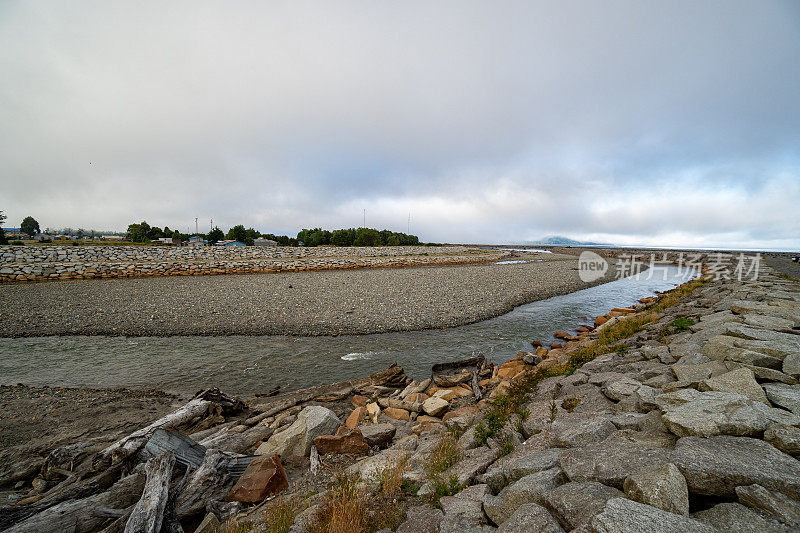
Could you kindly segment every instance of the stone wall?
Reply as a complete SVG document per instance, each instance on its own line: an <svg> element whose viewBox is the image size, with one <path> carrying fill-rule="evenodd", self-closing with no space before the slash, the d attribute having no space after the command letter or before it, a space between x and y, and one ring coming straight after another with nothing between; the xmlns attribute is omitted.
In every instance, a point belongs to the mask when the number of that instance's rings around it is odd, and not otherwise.
<svg viewBox="0 0 800 533"><path fill-rule="evenodd" d="M322 247L308 248L286 247L191 247L143 246L0 246L0 281L30 281L164 275L199 275L381 266L395 266L471 262L492 260L502 256L503 252L487 250L475 250L460 246L434 247L413 246L391 247Z"/></svg>

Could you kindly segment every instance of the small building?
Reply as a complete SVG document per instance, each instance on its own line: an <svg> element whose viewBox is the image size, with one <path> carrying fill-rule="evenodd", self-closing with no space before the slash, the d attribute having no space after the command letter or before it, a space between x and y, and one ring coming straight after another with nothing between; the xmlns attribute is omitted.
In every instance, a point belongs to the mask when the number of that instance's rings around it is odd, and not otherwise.
<svg viewBox="0 0 800 533"><path fill-rule="evenodd" d="M180 245L181 243L180 239L178 239L170 237L163 237L157 239L157 242L164 244L171 245Z"/></svg>
<svg viewBox="0 0 800 533"><path fill-rule="evenodd" d="M246 246L246 244L236 240L221 240L216 243L216 246L235 246L237 247L242 246Z"/></svg>
<svg viewBox="0 0 800 533"><path fill-rule="evenodd" d="M110 241L120 241L124 240L124 236L112 235L102 235L99 240Z"/></svg>
<svg viewBox="0 0 800 533"><path fill-rule="evenodd" d="M183 244L187 246L204 246L208 243L207 242L203 237L199 236L193 236L183 243Z"/></svg>
<svg viewBox="0 0 800 533"><path fill-rule="evenodd" d="M64 234L59 234L55 236L54 236L53 240L65 241L69 240L73 240L72 236Z"/></svg>
<svg viewBox="0 0 800 533"><path fill-rule="evenodd" d="M254 246L276 246L279 244L275 241L270 239L260 238L256 238L258 239L254 239Z"/></svg>
<svg viewBox="0 0 800 533"><path fill-rule="evenodd" d="M2 228L5 233L5 236L10 239L28 239L31 237L27 234L22 232L20 228Z"/></svg>

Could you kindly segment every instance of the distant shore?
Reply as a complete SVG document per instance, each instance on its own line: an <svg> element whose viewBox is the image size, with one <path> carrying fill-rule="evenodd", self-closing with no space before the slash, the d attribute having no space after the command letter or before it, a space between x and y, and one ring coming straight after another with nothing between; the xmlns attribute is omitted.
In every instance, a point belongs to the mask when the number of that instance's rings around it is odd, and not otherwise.
<svg viewBox="0 0 800 533"><path fill-rule="evenodd" d="M494 317L525 303L575 291L613 279L613 269L602 279L590 284L578 279L576 256L563 254L535 254L538 261L525 263L314 271L305 272L183 277L158 277L48 283L16 283L0 285L0 298L4 303L0 316L0 337L21 337L64 335L159 336L192 335L329 335L377 333L453 327Z"/></svg>

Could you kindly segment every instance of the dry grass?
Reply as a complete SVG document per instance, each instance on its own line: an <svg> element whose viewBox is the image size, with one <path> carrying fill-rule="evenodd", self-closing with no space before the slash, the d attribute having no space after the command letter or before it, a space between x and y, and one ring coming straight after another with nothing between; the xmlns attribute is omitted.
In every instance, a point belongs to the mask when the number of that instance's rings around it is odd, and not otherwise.
<svg viewBox="0 0 800 533"><path fill-rule="evenodd" d="M461 451L458 445L458 441L455 436L449 433L442 433L439 437L424 466L425 472L429 479L433 479L439 474L446 470L460 459L461 455Z"/></svg>
<svg viewBox="0 0 800 533"><path fill-rule="evenodd" d="M336 480L329 489L325 500L315 518L314 523L310 525L308 529L309 533L366 533L370 532L368 510L370 503L366 490L359 476L341 473L336 475Z"/></svg>
<svg viewBox="0 0 800 533"><path fill-rule="evenodd" d="M387 496L394 497L402 492L403 482L403 477L410 467L410 454L402 447L389 457L387 466L378 473L382 493Z"/></svg>
<svg viewBox="0 0 800 533"><path fill-rule="evenodd" d="M271 502L263 512L262 516L264 526L263 530L267 533L288 533L295 518L297 511L297 505L291 500L281 495Z"/></svg>

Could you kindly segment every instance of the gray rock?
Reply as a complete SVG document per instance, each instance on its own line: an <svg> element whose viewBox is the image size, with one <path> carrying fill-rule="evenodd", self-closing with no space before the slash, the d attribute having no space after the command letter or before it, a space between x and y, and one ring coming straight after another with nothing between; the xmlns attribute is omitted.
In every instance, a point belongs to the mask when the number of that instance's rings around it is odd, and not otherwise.
<svg viewBox="0 0 800 533"><path fill-rule="evenodd" d="M603 511L592 519L591 526L596 533L670 533L681 532L714 533L714 529L707 525L687 517L672 513L647 505L623 498L611 498L607 503Z"/></svg>
<svg viewBox="0 0 800 533"><path fill-rule="evenodd" d="M781 383L770 383L763 386L767 396L772 403L790 410L796 414L800 414L800 385L789 385Z"/></svg>
<svg viewBox="0 0 800 533"><path fill-rule="evenodd" d="M552 425L552 434L556 445L563 447L569 447L580 446L596 442L602 441L617 430L615 425L611 422L609 418L601 417L580 420L570 419L557 419Z"/></svg>
<svg viewBox="0 0 800 533"><path fill-rule="evenodd" d="M775 330L784 329L791 329L794 325L795 321L777 317L754 314L746 314L744 317L744 324L748 326L752 326L763 329L771 329Z"/></svg>
<svg viewBox="0 0 800 533"><path fill-rule="evenodd" d="M607 500L623 496L622 492L614 488L595 482L577 483L573 482L562 485L558 487L544 496L544 505L553 515L564 529L569 531L590 523L591 519L603 510Z"/></svg>
<svg viewBox="0 0 800 533"><path fill-rule="evenodd" d="M695 493L728 497L734 497L736 486L759 484L771 490L780 490L794 497L800 496L800 462L778 450L763 440L744 437L713 436L708 438L686 437L679 439L672 455L672 461L679 469L684 476L690 491Z"/></svg>
<svg viewBox="0 0 800 533"><path fill-rule="evenodd" d="M715 376L720 375L728 371L727 367L720 361L712 361L707 363L695 364L685 364L682 360L677 363L672 365L671 368L676 377L680 381L700 381Z"/></svg>
<svg viewBox="0 0 800 533"><path fill-rule="evenodd" d="M282 457L292 455L307 456L316 437L335 433L341 422L334 412L322 406L310 406L304 408L298 415L296 420L286 429L274 435L266 442L260 445L256 451L256 455L269 455L276 453Z"/></svg>
<svg viewBox="0 0 800 533"><path fill-rule="evenodd" d="M739 499L742 504L757 510L763 511L776 517L785 524L794 528L800 528L800 503L782 493L769 490L758 484L747 486L740 486L736 488L736 493Z"/></svg>
<svg viewBox="0 0 800 533"><path fill-rule="evenodd" d="M771 342L793 346L800 348L800 339L797 335L767 330L748 327L741 325L729 325L726 329L727 335L749 340L755 340Z"/></svg>
<svg viewBox="0 0 800 533"><path fill-rule="evenodd" d="M602 389L603 394L609 398L618 401L633 394L642 386L641 382L626 376L621 377L621 378L608 382Z"/></svg>
<svg viewBox="0 0 800 533"><path fill-rule="evenodd" d="M451 529L456 530L455 526L459 525L464 526L478 526L485 525L487 521L482 509L482 501L487 492L487 485L474 485L465 489L453 496L447 496L440 499L441 508L444 513L444 518L441 524L442 530Z"/></svg>
<svg viewBox="0 0 800 533"><path fill-rule="evenodd" d="M563 451L560 456L560 462L564 471L571 481L576 482L596 481L619 489L623 489L623 484L626 477L643 468L661 465L669 462L670 452L664 448L630 443L621 443L609 438L608 441Z"/></svg>
<svg viewBox="0 0 800 533"><path fill-rule="evenodd" d="M791 425L800 424L800 420L797 416L780 409L771 408L760 402L755 402L739 394L720 392L701 392L694 399L681 405L663 411L662 419L669 430L679 436L704 436L721 435L758 436L772 423L779 423Z"/></svg>
<svg viewBox="0 0 800 533"><path fill-rule="evenodd" d="M521 506L512 514L510 518L499 527L498 533L528 533L532 532L543 533L563 533L563 530L556 519L543 507L534 503L529 503Z"/></svg>
<svg viewBox="0 0 800 533"><path fill-rule="evenodd" d="M441 523L443 519L444 515L442 511L426 505L414 505L406 512L406 521L397 528L396 533L439 533Z"/></svg>
<svg viewBox="0 0 800 533"><path fill-rule="evenodd" d="M711 508L693 514L692 518L714 528L718 531L734 531L738 533L789 533L790 529L777 521L766 517L738 503L720 503Z"/></svg>
<svg viewBox="0 0 800 533"><path fill-rule="evenodd" d="M613 424L620 430L629 429L641 430L643 425L648 419L648 415L643 413L637 413L631 412L629 413L623 413L615 416L610 419Z"/></svg>
<svg viewBox="0 0 800 533"><path fill-rule="evenodd" d="M784 359L782 367L783 372L796 378L800 378L800 351L790 354Z"/></svg>
<svg viewBox="0 0 800 533"><path fill-rule="evenodd" d="M513 483L525 476L538 472L551 469L559 466L560 449L552 448L535 452L509 460L501 465L492 465L480 479L482 483L486 483L494 495L508 484Z"/></svg>
<svg viewBox="0 0 800 533"><path fill-rule="evenodd" d="M608 371L603 372L598 372L592 373L588 375L588 383L597 386L602 387L613 381L625 378L624 374L618 372Z"/></svg>
<svg viewBox="0 0 800 533"><path fill-rule="evenodd" d="M499 455L498 451L487 447L480 447L466 451L461 459L442 473L442 478L446 479L452 476L456 477L460 485L466 485L474 481L478 475L483 474L489 466L497 459ZM433 493L434 487L433 483L429 481L422 485L417 494L420 498L429 496Z"/></svg>
<svg viewBox="0 0 800 533"><path fill-rule="evenodd" d="M779 382L793 385L798 384L798 380L790 375L780 371L737 362L726 362L726 365L732 368L747 368L753 372L755 377L761 380Z"/></svg>
<svg viewBox="0 0 800 533"><path fill-rule="evenodd" d="M503 524L522 504L533 503L542 504L544 495L567 481L566 477L560 468L553 468L525 476L514 483L507 486L496 496L488 494L484 497L483 504L484 512L497 525Z"/></svg>
<svg viewBox="0 0 800 533"><path fill-rule="evenodd" d="M685 515L689 514L689 500L688 489L685 479L675 465L669 463L664 465L645 468L637 471L625 479L623 486L625 494L628 498L641 503L653 506L668 512Z"/></svg>
<svg viewBox="0 0 800 533"><path fill-rule="evenodd" d="M676 365L694 365L708 363L712 360L710 358L690 348L687 350L683 350L678 347L674 347L670 352L675 351L676 355L679 356L679 360L673 367Z"/></svg>
<svg viewBox="0 0 800 533"><path fill-rule="evenodd" d="M762 388L756 381L753 372L746 368L740 368L703 381L700 390L707 391L730 392L743 395L754 401L758 401L768 405L767 397Z"/></svg>
<svg viewBox="0 0 800 533"><path fill-rule="evenodd" d="M797 457L800 456L800 428L781 424L772 424L764 431L764 440L768 442L784 453Z"/></svg>
<svg viewBox="0 0 800 533"><path fill-rule="evenodd" d="M384 423L377 424L364 424L357 426L367 444L371 446L383 446L389 443L396 433L396 429L392 424Z"/></svg>

